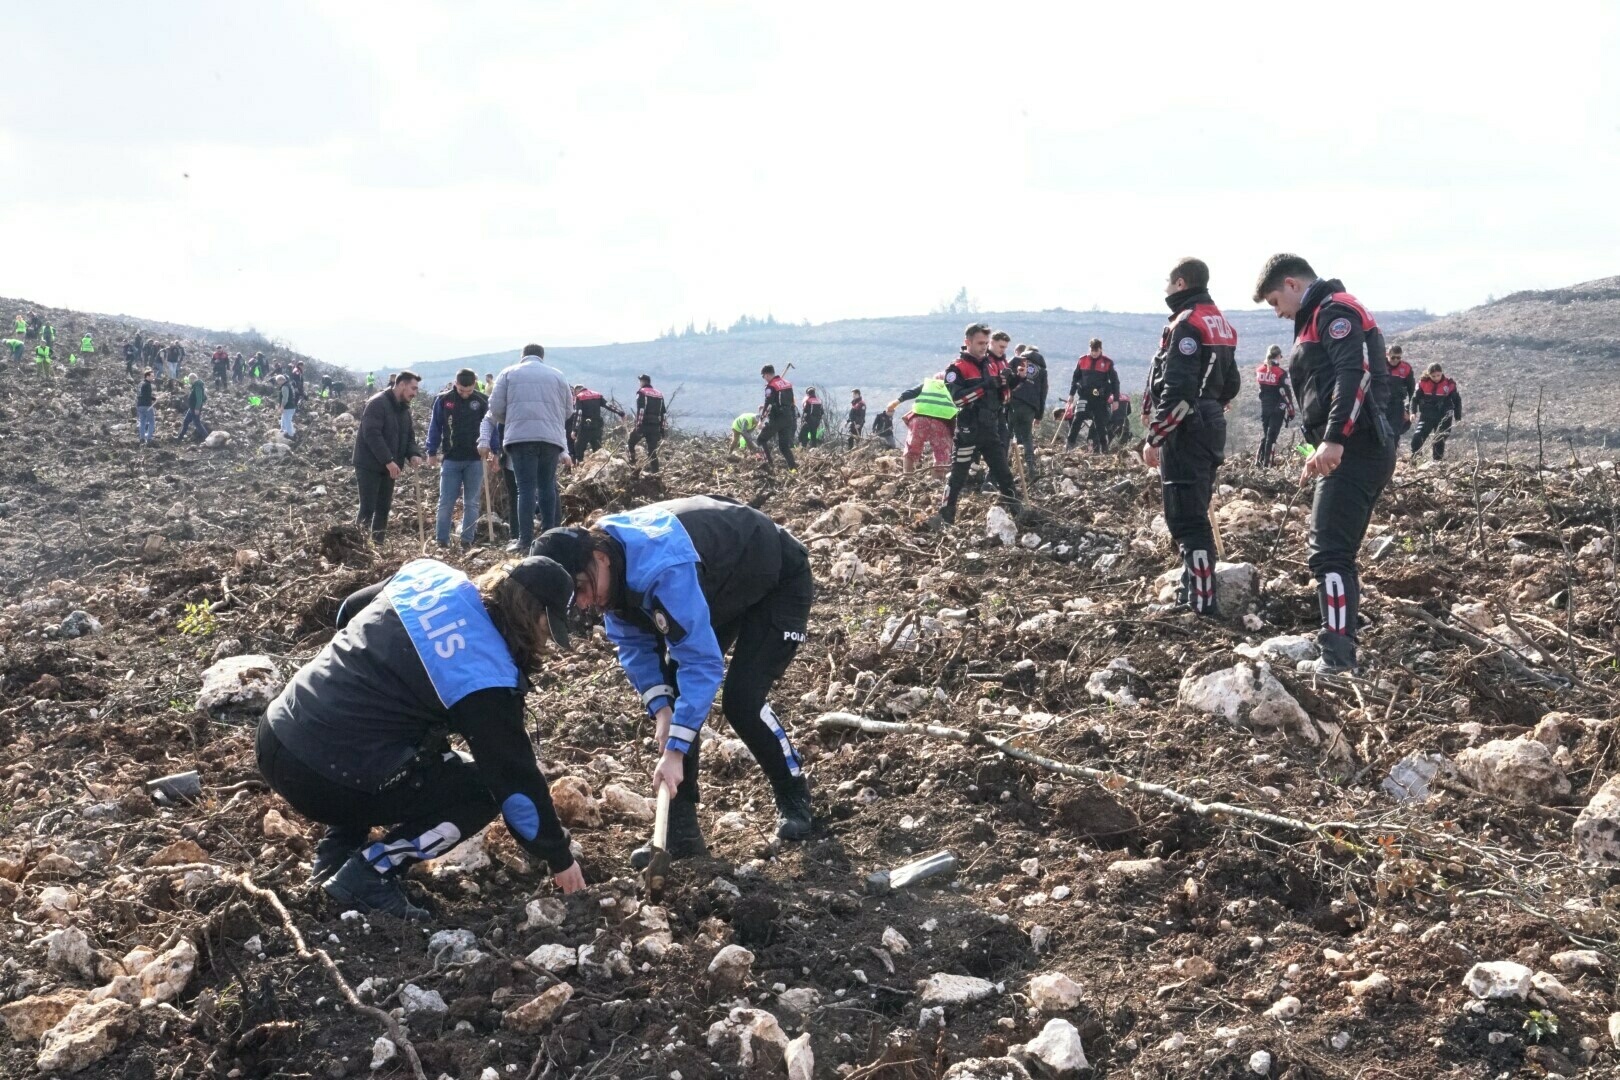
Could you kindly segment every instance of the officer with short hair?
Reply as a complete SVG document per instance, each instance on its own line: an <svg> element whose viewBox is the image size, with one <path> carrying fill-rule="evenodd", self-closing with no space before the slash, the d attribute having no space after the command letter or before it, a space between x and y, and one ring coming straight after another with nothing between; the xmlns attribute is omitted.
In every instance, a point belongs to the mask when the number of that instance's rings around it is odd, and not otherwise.
<svg viewBox="0 0 1620 1080"><path fill-rule="evenodd" d="M1415 458L1431 434L1434 438L1432 453L1434 461L1443 460L1451 427L1462 419L1461 396L1455 381L1445 375L1442 364L1432 363L1418 384L1414 397L1419 422L1411 443L1412 454Z"/></svg>
<svg viewBox="0 0 1620 1080"><path fill-rule="evenodd" d="M1256 456L1256 466L1269 467L1274 464L1274 450L1285 422L1291 422L1295 415L1294 399L1287 371L1281 364L1282 347L1274 344L1269 346L1265 358L1256 370L1256 380L1261 408L1262 438Z"/></svg>

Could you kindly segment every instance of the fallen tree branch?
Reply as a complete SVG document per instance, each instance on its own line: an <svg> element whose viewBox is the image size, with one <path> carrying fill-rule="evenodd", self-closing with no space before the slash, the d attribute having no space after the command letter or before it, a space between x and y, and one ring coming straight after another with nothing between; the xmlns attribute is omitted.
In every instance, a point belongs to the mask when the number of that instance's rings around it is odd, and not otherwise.
<svg viewBox="0 0 1620 1080"><path fill-rule="evenodd" d="M1385 599L1397 612L1416 619L1441 634L1501 659L1504 665L1510 672L1549 688L1567 690L1570 686L1566 681L1537 671L1528 666L1528 658L1510 645L1491 640L1441 621L1417 604L1392 598Z"/></svg>
<svg viewBox="0 0 1620 1080"><path fill-rule="evenodd" d="M1112 771L1060 762L1014 746L1010 741L995 736L938 725L879 721L844 712L828 712L817 718L815 725L818 730L841 728L879 735L902 734L948 740L968 745L987 746L1007 756L1063 775L1094 780L1109 790L1123 788L1164 799L1200 816L1215 818L1226 816L1296 832L1324 836L1337 832L1360 832L1366 827L1353 822L1339 821L1316 822L1240 807L1224 802L1205 802L1163 785L1137 779Z"/></svg>

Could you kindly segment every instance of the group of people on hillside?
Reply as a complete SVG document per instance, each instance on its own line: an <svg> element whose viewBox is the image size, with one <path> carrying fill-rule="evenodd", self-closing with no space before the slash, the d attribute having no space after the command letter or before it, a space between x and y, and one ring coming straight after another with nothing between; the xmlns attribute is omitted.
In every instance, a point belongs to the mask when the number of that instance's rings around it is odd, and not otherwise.
<svg viewBox="0 0 1620 1080"><path fill-rule="evenodd" d="M56 375L58 330L38 312L15 314L12 336L0 340L12 362L21 366L30 341L38 341L32 351L32 361L35 373L43 378ZM89 363L96 351L93 333L87 328L80 337L77 348L73 350L70 337L65 365L68 371Z"/></svg>
<svg viewBox="0 0 1620 1080"><path fill-rule="evenodd" d="M209 398L205 380L195 372L180 375L188 350L178 338L166 344L139 331L122 345L127 375L139 375L135 398L138 443L144 447L157 442L156 415L158 372L161 367L168 391L183 390L185 407L181 427L172 439L183 442L190 435L200 444L211 432L203 414ZM239 351L233 357L223 345L216 345L209 356L215 391L225 391L228 377L239 385L248 379L268 382L274 391L274 403L279 415L279 431L289 440L296 437L295 413L306 398L304 363L298 360L266 359L262 351L247 359ZM335 387L330 376L323 376L320 397L329 398ZM248 397L248 408L259 408L265 402L257 392Z"/></svg>

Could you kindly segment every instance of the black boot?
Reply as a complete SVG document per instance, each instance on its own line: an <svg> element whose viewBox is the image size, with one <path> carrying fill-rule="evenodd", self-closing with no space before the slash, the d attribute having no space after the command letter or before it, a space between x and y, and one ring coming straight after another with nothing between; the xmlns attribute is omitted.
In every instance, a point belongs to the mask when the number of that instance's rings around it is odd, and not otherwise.
<svg viewBox="0 0 1620 1080"><path fill-rule="evenodd" d="M412 921L427 921L432 917L426 909L411 903L406 897L395 874L379 874L363 856L354 853L322 886L327 895L339 903L367 912L386 914Z"/></svg>
<svg viewBox="0 0 1620 1080"><path fill-rule="evenodd" d="M671 800L667 836L667 848L672 860L708 857L708 851L698 819L696 802L678 796ZM646 843L635 849L630 856L630 865L637 870L645 869L651 860L653 851L651 839Z"/></svg>
<svg viewBox="0 0 1620 1080"><path fill-rule="evenodd" d="M1327 675L1346 675L1357 674L1357 644L1344 634L1322 630L1316 637L1322 654L1310 667L1309 673Z"/></svg>
<svg viewBox="0 0 1620 1080"><path fill-rule="evenodd" d="M777 834L780 839L794 841L806 840L812 830L812 811L810 793L807 777L801 774L780 785L773 785L773 792L778 810Z"/></svg>
<svg viewBox="0 0 1620 1080"><path fill-rule="evenodd" d="M334 827L328 827L326 835L317 843L311 869L311 884L321 884L333 876L354 853L368 841L370 829Z"/></svg>

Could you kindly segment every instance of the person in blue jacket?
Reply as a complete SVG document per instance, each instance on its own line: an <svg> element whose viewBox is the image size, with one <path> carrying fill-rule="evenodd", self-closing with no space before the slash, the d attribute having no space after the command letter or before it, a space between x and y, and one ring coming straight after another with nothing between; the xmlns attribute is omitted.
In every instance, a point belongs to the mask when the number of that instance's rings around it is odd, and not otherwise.
<svg viewBox="0 0 1620 1080"><path fill-rule="evenodd" d="M350 595L338 610L336 635L288 684L266 711L255 737L257 764L266 782L300 814L329 826L315 853L312 879L341 904L421 921L430 914L407 899L398 881L412 863L442 856L501 814L520 846L547 863L564 893L583 889L584 883L524 726L524 694L547 640L566 646L571 577L549 559L530 558L472 579L442 562L424 558L407 563L391 578ZM451 733L465 740L471 755L450 749ZM370 840L375 826L389 827L381 840Z"/></svg>
<svg viewBox="0 0 1620 1080"><path fill-rule="evenodd" d="M575 609L603 612L604 631L617 648L619 662L654 720L661 754L654 772L654 786L672 790L667 848L674 859L707 854L698 818L698 768L702 724L718 694L724 716L770 780L778 812L777 836L802 841L812 830L810 790L800 758L767 698L806 637L815 585L806 548L762 512L723 497L697 496L645 506L600 518L591 529L557 528L536 539L530 554L552 559L573 576ZM650 844L632 853L632 866L643 868L651 858Z"/></svg>

